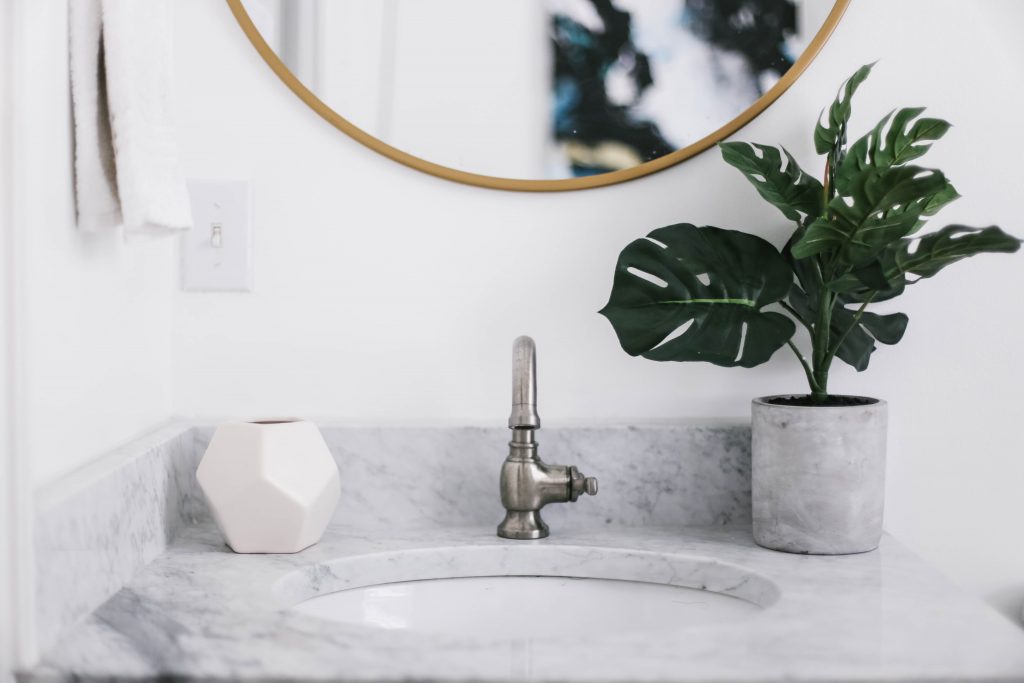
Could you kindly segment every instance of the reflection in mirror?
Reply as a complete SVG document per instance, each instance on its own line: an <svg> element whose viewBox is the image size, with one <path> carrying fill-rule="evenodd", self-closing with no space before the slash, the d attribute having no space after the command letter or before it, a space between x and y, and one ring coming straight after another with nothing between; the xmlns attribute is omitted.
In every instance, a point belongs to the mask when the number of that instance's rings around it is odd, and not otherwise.
<svg viewBox="0 0 1024 683"><path fill-rule="evenodd" d="M789 71L828 20L833 0L520 0L500 3L475 0L244 0L244 7L263 38L297 79L331 109L370 135L406 153L462 172L518 179L561 179L597 175L632 168L695 144L743 114Z"/></svg>

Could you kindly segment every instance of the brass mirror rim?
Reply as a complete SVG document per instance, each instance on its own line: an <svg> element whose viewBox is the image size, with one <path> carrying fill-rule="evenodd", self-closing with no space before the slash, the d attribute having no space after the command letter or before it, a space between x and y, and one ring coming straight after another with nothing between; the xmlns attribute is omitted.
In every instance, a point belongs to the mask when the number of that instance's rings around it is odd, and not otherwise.
<svg viewBox="0 0 1024 683"><path fill-rule="evenodd" d="M393 160L420 171L455 182L501 190L543 192L576 190L612 185L645 176L677 164L704 151L747 125L785 92L802 74L819 53L839 23L851 0L836 0L826 20L804 52L775 85L738 116L698 141L662 157L627 169L578 178L542 180L508 178L467 172L434 163L403 151L369 134L339 114L320 99L297 78L263 38L240 0L226 0L233 15L249 40L266 63L295 94L326 121L365 146Z"/></svg>

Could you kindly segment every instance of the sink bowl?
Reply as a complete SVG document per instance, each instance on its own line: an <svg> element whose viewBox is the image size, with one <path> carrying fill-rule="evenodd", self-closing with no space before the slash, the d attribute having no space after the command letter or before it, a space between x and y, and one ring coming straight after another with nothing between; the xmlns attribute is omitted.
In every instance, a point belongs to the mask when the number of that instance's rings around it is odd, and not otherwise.
<svg viewBox="0 0 1024 683"><path fill-rule="evenodd" d="M743 599L703 590L667 585L618 580L541 576L500 576L423 580L371 586L341 591L309 599L295 606L293 610L311 616L378 629L418 631L465 637L522 638L524 634L537 638L550 638L568 635L592 637L638 631L674 629L746 619L763 608Z"/></svg>
<svg viewBox="0 0 1024 683"><path fill-rule="evenodd" d="M780 594L772 581L747 569L711 558L608 548L546 545L519 547L504 545L421 549L332 560L288 573L274 586L279 603L294 614L336 622L355 628L493 640L549 639L562 637L591 638L654 630L666 631L748 620L774 603Z"/></svg>

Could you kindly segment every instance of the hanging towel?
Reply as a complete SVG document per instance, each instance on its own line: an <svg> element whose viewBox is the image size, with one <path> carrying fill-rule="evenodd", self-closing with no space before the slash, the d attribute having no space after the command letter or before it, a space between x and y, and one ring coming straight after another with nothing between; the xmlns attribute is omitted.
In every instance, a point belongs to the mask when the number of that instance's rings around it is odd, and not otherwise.
<svg viewBox="0 0 1024 683"><path fill-rule="evenodd" d="M70 0L69 7L70 63L73 109L75 158L75 195L79 228L89 232L121 224L121 214L116 185L116 175L105 85L100 0Z"/></svg>
<svg viewBox="0 0 1024 683"><path fill-rule="evenodd" d="M126 234L171 234L191 226L191 214L188 194L179 159L171 113L171 23L167 0L73 0L69 1L70 47L73 111L75 126L75 186L79 229L96 230L123 224Z"/></svg>

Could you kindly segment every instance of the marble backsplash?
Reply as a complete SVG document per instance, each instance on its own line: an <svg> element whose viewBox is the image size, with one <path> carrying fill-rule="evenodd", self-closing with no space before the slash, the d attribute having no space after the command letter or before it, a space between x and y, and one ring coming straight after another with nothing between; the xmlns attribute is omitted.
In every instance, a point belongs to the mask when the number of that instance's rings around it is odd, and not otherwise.
<svg viewBox="0 0 1024 683"><path fill-rule="evenodd" d="M750 522L750 428L737 425L711 426L665 426L544 429L538 432L540 458L551 464L576 465L585 475L598 477L601 488L597 496L583 498L575 504L547 506L542 514L553 528L567 525L589 529L610 524L631 526L712 525ZM342 493L333 523L358 525L363 528L386 527L405 528L497 524L504 515L498 495L499 469L508 452L509 431L501 428L447 427L361 427L321 425L321 431L341 471ZM202 426L194 429L195 447L201 454L209 442L214 428Z"/></svg>
<svg viewBox="0 0 1024 683"><path fill-rule="evenodd" d="M34 529L36 580L36 630L39 649L46 649L63 630L94 610L162 552L177 530L190 521L185 511L199 506L184 504L197 496L194 471L198 463L191 425L175 422L159 429L111 453L39 491Z"/></svg>
<svg viewBox="0 0 1024 683"><path fill-rule="evenodd" d="M79 621L121 588L136 572L161 553L180 528L210 516L195 479L195 469L216 427L175 421L41 491L35 531L37 566L37 632L40 648L48 648L62 630ZM609 526L695 526L745 524L750 522L750 427L740 424L643 426L546 428L538 432L541 457L550 464L576 465L585 474L599 478L601 491L574 504L548 506L542 514L553 530L594 530ZM367 427L321 423L320 428L341 470L342 496L333 523L368 528L410 529L498 524L503 514L498 495L499 468L507 453L508 430L501 428L451 427Z"/></svg>

